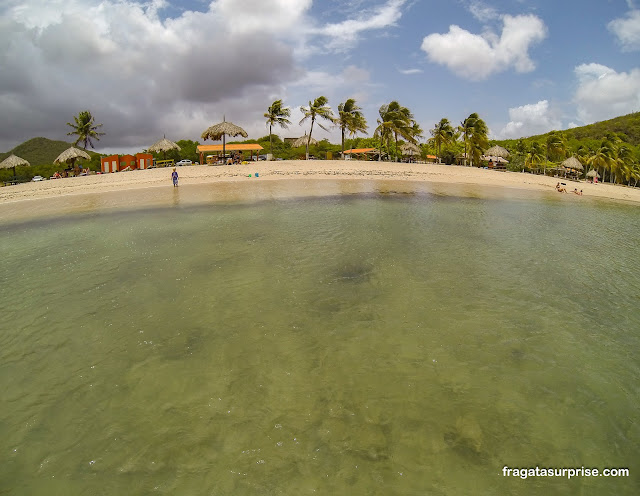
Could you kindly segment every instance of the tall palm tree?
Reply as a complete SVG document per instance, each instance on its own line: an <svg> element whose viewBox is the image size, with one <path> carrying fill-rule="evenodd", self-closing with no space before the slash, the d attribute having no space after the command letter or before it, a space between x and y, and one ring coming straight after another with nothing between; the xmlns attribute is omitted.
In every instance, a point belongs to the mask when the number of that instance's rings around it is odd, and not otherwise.
<svg viewBox="0 0 640 496"><path fill-rule="evenodd" d="M99 137L106 134L97 131L103 124L95 124L94 118L89 110L79 112L78 116L74 116L74 124L70 123L66 124L74 129L66 135L76 135L78 136L74 144L74 146L81 142L83 142L85 150L89 144L93 149L94 147L93 142L90 140L94 139L99 141Z"/></svg>
<svg viewBox="0 0 640 496"><path fill-rule="evenodd" d="M566 141L563 134L556 131L552 131L547 135L546 142L546 156L547 162L558 161L566 157L567 148ZM545 167L544 173L546 174L546 162Z"/></svg>
<svg viewBox="0 0 640 496"><path fill-rule="evenodd" d="M308 161L309 155L309 146L313 129L313 125L318 117L329 121L333 123L335 122L335 118L333 112L328 104L328 99L324 96L320 96L313 101L309 101L309 107L300 106L300 110L304 115L299 124L301 124L309 118L311 118L311 126L306 147L306 158ZM318 121L318 126L325 131L329 130Z"/></svg>
<svg viewBox="0 0 640 496"><path fill-rule="evenodd" d="M397 144L399 135L411 143L416 143L413 115L408 108L401 106L397 101L393 101L380 107L379 112L380 117L377 122L376 135L387 141L387 147L389 150L389 142L392 135L395 139L396 153L398 148Z"/></svg>
<svg viewBox="0 0 640 496"><path fill-rule="evenodd" d="M464 144L464 165L467 166L468 150L470 137L473 129L474 121L474 116L478 115L474 113L461 122L457 129Z"/></svg>
<svg viewBox="0 0 640 496"><path fill-rule="evenodd" d="M526 153L525 156L525 167L530 168L533 166L539 165L544 162L546 157L544 148L540 142L534 142Z"/></svg>
<svg viewBox="0 0 640 496"><path fill-rule="evenodd" d="M475 113L470 116L473 120L473 124L471 128L471 132L469 137L469 141L471 146L471 151L472 165L480 165L481 157L484 152L488 147L489 143L488 136L488 128L485 122Z"/></svg>
<svg viewBox="0 0 640 496"><path fill-rule="evenodd" d="M434 128L430 130L436 149L437 153L438 162L441 163L441 145L450 143L453 138L454 131L448 119L443 117L440 122L436 124Z"/></svg>
<svg viewBox="0 0 640 496"><path fill-rule="evenodd" d="M605 139L601 144L601 146L588 158L588 164L597 169L602 168L602 181L605 182L605 174L607 170L611 168L612 164L615 160L615 149L613 144L609 141Z"/></svg>
<svg viewBox="0 0 640 496"><path fill-rule="evenodd" d="M349 98L344 103L340 103L338 107L338 115L336 123L341 129L342 156L344 157L345 139L345 133L349 131L349 135L353 137L359 132L366 133L368 126L365 118L360 107L356 105L355 99Z"/></svg>
<svg viewBox="0 0 640 496"><path fill-rule="evenodd" d="M615 159L613 168L614 178L613 182L616 183L617 181L617 173L620 172L622 177L628 178L630 173L633 160L633 150L627 144L623 143L617 147Z"/></svg>
<svg viewBox="0 0 640 496"><path fill-rule="evenodd" d="M285 129L292 123L287 118L291 116L291 111L288 107L284 107L281 99L280 99L273 102L271 106L267 110L264 116L267 119L266 124L269 128L270 148L270 153L273 157L272 140L272 125L278 125Z"/></svg>

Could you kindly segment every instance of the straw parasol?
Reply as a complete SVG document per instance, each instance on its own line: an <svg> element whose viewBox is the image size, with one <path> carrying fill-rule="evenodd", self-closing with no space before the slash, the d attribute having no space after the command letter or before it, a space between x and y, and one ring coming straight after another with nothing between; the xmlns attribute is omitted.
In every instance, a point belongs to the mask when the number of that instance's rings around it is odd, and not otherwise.
<svg viewBox="0 0 640 496"><path fill-rule="evenodd" d="M58 163L61 164L66 163L70 163L71 167L75 169L75 161L80 158L90 160L90 157L88 153L80 149L76 148L72 146L63 152L54 160L54 164Z"/></svg>
<svg viewBox="0 0 640 496"><path fill-rule="evenodd" d="M214 125L210 127L202 133L201 138L205 140L208 139L215 141L222 139L223 143L223 158L226 154L226 147L225 136L242 136L246 138L248 135L244 129L230 122L227 122L225 117L223 117L223 122Z"/></svg>
<svg viewBox="0 0 640 496"><path fill-rule="evenodd" d="M148 151L153 153L158 152L163 152L163 158L166 159L166 152L174 149L179 151L181 150L180 146L173 142L169 140L164 136L163 138L155 143L149 147Z"/></svg>
<svg viewBox="0 0 640 496"><path fill-rule="evenodd" d="M12 168L14 177L16 176L15 167L23 165L28 166L31 164L26 160L12 154L0 163L0 168L7 169Z"/></svg>
<svg viewBox="0 0 640 496"><path fill-rule="evenodd" d="M510 155L509 151L504 148L500 146L497 145L492 147L485 151L484 155L487 156L492 156L506 158Z"/></svg>
<svg viewBox="0 0 640 496"><path fill-rule="evenodd" d="M576 158L572 156L562 162L562 166L567 169L571 169L581 171L585 170L584 169L584 168L580 161Z"/></svg>
<svg viewBox="0 0 640 496"><path fill-rule="evenodd" d="M591 178L596 177L600 178L600 176L596 170L592 169L587 173L587 175L586 176Z"/></svg>
<svg viewBox="0 0 640 496"><path fill-rule="evenodd" d="M307 142L308 142L309 138L305 131L305 135L297 139L293 142L292 147L295 148L303 146L306 146ZM313 138L312 137L309 143L311 145L317 145L318 141Z"/></svg>

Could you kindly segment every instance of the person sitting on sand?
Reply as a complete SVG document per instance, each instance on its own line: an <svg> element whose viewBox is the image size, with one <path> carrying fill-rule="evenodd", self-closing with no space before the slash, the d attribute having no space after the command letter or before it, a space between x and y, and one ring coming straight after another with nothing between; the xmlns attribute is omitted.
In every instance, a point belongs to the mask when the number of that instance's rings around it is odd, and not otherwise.
<svg viewBox="0 0 640 496"><path fill-rule="evenodd" d="M556 189L558 192L565 193L567 192L565 188L562 186L561 186L559 182L558 182L556 186Z"/></svg>
<svg viewBox="0 0 640 496"><path fill-rule="evenodd" d="M52 177L52 179L58 179L62 177L58 171L56 171Z"/></svg>
<svg viewBox="0 0 640 496"><path fill-rule="evenodd" d="M583 194L582 190L578 191L576 187L574 190L574 194L581 196Z"/></svg>

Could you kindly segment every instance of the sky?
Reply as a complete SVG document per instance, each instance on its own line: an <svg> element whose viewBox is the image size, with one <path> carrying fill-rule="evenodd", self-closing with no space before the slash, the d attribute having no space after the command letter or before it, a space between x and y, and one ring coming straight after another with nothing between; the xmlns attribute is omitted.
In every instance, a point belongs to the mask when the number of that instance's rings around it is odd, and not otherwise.
<svg viewBox="0 0 640 496"><path fill-rule="evenodd" d="M82 110L90 110L106 134L96 144L96 151L107 153L139 152L163 137L201 141L202 131L225 118L244 128L252 139L269 134L263 115L276 98L292 109L290 129L273 129L281 137L299 137L309 130L309 122L300 125L300 107L324 94L335 113L339 103L353 97L362 108L373 135L380 106L394 100L410 109L427 136L438 120L447 117L455 126L475 111L486 121L493 139L515 138L579 126L640 110L640 0L213 0L0 0L0 151L6 151L36 136L70 141L68 123ZM314 128L313 137L339 143L339 130Z"/></svg>

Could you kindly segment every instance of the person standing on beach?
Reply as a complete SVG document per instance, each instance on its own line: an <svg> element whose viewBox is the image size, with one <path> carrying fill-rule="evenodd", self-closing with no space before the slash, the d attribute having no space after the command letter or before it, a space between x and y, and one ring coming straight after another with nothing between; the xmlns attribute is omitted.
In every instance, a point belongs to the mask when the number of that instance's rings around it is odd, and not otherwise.
<svg viewBox="0 0 640 496"><path fill-rule="evenodd" d="M176 168L174 168L172 173L171 176L173 182L173 186L176 187L178 187L178 174L176 170Z"/></svg>

